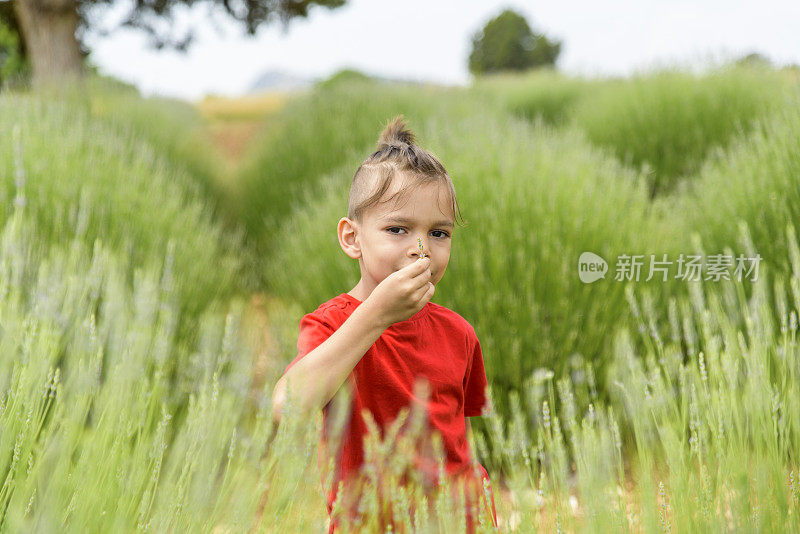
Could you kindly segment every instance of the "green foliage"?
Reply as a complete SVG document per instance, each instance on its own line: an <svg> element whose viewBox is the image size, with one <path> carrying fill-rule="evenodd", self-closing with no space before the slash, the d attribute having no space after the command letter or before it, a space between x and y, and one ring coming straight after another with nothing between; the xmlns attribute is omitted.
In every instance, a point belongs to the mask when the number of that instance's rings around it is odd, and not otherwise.
<svg viewBox="0 0 800 534"><path fill-rule="evenodd" d="M111 126L122 135L130 135L141 138L156 148L162 156L168 159L171 165L185 170L192 178L193 183L201 187L216 216L234 222L228 215L230 207L226 203L230 195L223 185L224 165L219 155L206 135L203 122L194 106L182 100L159 97L143 98L134 86L111 78L92 76L81 84L59 92L57 97L72 109L79 109Z"/></svg>
<svg viewBox="0 0 800 534"><path fill-rule="evenodd" d="M715 71L703 76L666 71L605 84L584 93L574 112L574 118L593 143L611 149L622 160L638 168L646 164L650 175L650 196L671 191L679 181L696 173L707 156L715 150L723 150L734 137L750 132L756 121L766 117L782 105L785 85L777 73L765 69L730 68Z"/></svg>
<svg viewBox="0 0 800 534"><path fill-rule="evenodd" d="M353 69L341 69L333 74L328 78L317 83L316 87L323 90L327 89L331 89L340 84L363 83L368 83L374 79L360 71Z"/></svg>
<svg viewBox="0 0 800 534"><path fill-rule="evenodd" d="M5 474L0 497L0 525L10 531L82 531L133 530L137 528L196 530L216 523L222 513L242 516L241 502L224 504L231 491L232 476L245 458L256 461L268 435L256 426L249 458L236 436L245 397L249 360L236 335L241 309L234 308L227 319L215 311L189 323L197 342L178 339L176 328L181 321L179 286L184 267L156 254L135 262L99 238L93 243L80 234L52 243L49 230L38 225L32 206L19 204L3 222L0 238L0 314L4 318L0 341L4 357L0 361L0 470Z"/></svg>
<svg viewBox="0 0 800 534"><path fill-rule="evenodd" d="M601 81L566 76L552 69L544 68L521 73L500 73L478 78L469 89L485 99L493 101L498 108L498 113L505 111L532 121L540 119L549 124L556 126L563 124L572 118L574 105L584 97L602 85Z"/></svg>
<svg viewBox="0 0 800 534"><path fill-rule="evenodd" d="M218 298L227 298L242 290L240 273L243 263L240 234L226 232L212 217L212 211L201 190L184 169L174 166L148 143L130 132L126 136L109 125L61 102L48 102L36 94L26 95L0 95L0 129L10 134L0 138L0 172L9 178L0 186L0 221L10 218L13 201L25 203L39 225L42 245L67 241L73 236L79 236L89 245L99 238L121 254L127 254L137 264L153 256L164 256L169 249L178 276L175 281L183 298L180 309L192 318Z"/></svg>
<svg viewBox="0 0 800 534"><path fill-rule="evenodd" d="M630 333L622 331L617 337L615 365L609 374L608 388L624 408L636 457L633 463L644 476L639 478L639 489L647 515L642 518L647 530L655 531L667 520L680 532L700 532L747 529L749 524L766 531L796 530L798 499L795 451L800 443L800 391L797 387L797 322L800 298L796 290L800 281L800 253L795 229L790 223L782 233L789 244L786 260L793 266L787 275L767 264L752 287L752 297L746 300L739 281L725 281L712 285L692 285L689 297L660 302L654 313L640 316L640 335L649 348L641 353L632 348ZM655 487L657 472L664 473L663 483L669 488L669 514L659 516ZM740 246L750 246L746 228Z"/></svg>
<svg viewBox="0 0 800 534"><path fill-rule="evenodd" d="M551 41L543 35L533 32L524 17L512 10L506 9L486 24L482 30L472 37L472 50L470 54L468 67L471 74L481 74L507 70L521 71L534 67L554 66L561 49L561 42Z"/></svg>
<svg viewBox="0 0 800 534"><path fill-rule="evenodd" d="M29 72L29 66L25 57L20 37L16 28L11 25L2 19L2 12L0 12L0 86L17 85L21 85Z"/></svg>
<svg viewBox="0 0 800 534"><path fill-rule="evenodd" d="M576 122L594 144L610 150L622 161L637 168L645 167L651 197L673 192L680 182L690 182L706 160L723 151L732 140L751 131L757 122L765 119L784 105L791 86L782 72L752 66L740 67L731 66L717 69L703 75L665 70L642 74L630 79L595 79L570 78L550 71L513 74L494 75L477 80L472 89L495 101L498 106L514 114L533 120L538 117L554 125Z"/></svg>
<svg viewBox="0 0 800 534"><path fill-rule="evenodd" d="M346 5L346 0L278 0L269 2L249 2L242 4L212 1L215 7L221 7L220 12L229 16L250 35L254 35L261 26L280 21L286 29L293 18L307 18L310 9L317 6L333 9ZM194 38L194 28L182 27L179 34L171 24L153 23L159 19L172 20L176 12L195 3L196 0L162 0L154 4L145 2L134 4L131 16L124 21L125 26L139 29L148 34L154 47L159 49L170 47L185 51L191 44ZM110 0L78 0L79 12L82 24L91 24L91 20L86 17L87 8L93 4L106 3Z"/></svg>
<svg viewBox="0 0 800 534"><path fill-rule="evenodd" d="M769 119L759 123L750 135L737 138L725 152L720 152L714 162L705 166L685 196L683 213L685 217L676 221L675 234L680 235L690 230L698 232L711 251L715 252L735 243L741 222L748 226L754 247L762 255L764 264L781 273L791 272L787 253L790 245L783 230L788 222L800 229L800 191L797 186L797 178L800 174L800 153L797 149L800 144L800 103L796 98L791 100Z"/></svg>
<svg viewBox="0 0 800 534"><path fill-rule="evenodd" d="M772 63L769 58L757 52L752 52L739 58L735 62L736 65L753 66L764 68L772 68Z"/></svg>

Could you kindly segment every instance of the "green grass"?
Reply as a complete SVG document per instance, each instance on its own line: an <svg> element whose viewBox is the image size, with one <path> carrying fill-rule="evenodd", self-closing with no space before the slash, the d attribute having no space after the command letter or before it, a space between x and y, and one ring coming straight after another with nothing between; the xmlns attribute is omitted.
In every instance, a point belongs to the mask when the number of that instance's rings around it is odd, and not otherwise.
<svg viewBox="0 0 800 534"><path fill-rule="evenodd" d="M477 78L471 86L470 91L480 95L484 98L491 101L501 109L532 121L539 119L549 124L556 125L564 124L572 115L574 106L582 99L586 97L598 88L601 82L577 77L570 77L549 69L535 69L521 74L497 74Z"/></svg>
<svg viewBox="0 0 800 534"><path fill-rule="evenodd" d="M0 413L3 485L0 494L0 518L4 530L74 531L129 530L148 523L159 531L171 524L183 528L196 527L211 511L201 497L206 494L213 465L220 465L232 433L240 403L230 393L242 389L247 372L245 359L234 359L236 309L231 310L227 326L219 313L208 315L202 327L195 320L191 326L202 334L195 346L176 338L176 326L182 318L175 285L169 283L165 258L154 256L139 267L99 239L92 244L77 236L44 248L42 230L29 208L18 207L3 223L0 266L4 275L0 305L3 321L2 395ZM135 283L127 281L135 272Z"/></svg>
<svg viewBox="0 0 800 534"><path fill-rule="evenodd" d="M756 124L784 106L790 84L787 75L766 67L715 67L705 74L693 74L677 68L640 73L629 79L589 79L567 76L547 70L535 70L519 75L494 76L477 80L471 90L487 96L508 112L533 120L538 118L555 125L573 122L584 131L592 143L610 151L626 164L638 169L644 167L652 197L669 193L682 181L692 181L706 159L715 153L724 150L732 140L749 132Z"/></svg>
<svg viewBox="0 0 800 534"><path fill-rule="evenodd" d="M767 117L783 105L785 85L783 77L771 69L741 68L721 68L701 76L677 71L663 71L606 84L593 91L586 92L574 111L574 118L596 145L610 148L621 160L638 168L646 164L650 172L650 191L653 196L671 191L679 180L692 178L711 151L724 149L732 139L750 131L756 121Z"/></svg>
<svg viewBox="0 0 800 534"><path fill-rule="evenodd" d="M159 97L142 98L134 87L102 77L93 76L88 78L82 86L70 88L50 97L62 101L72 110L79 109L117 130L122 136L131 136L141 139L157 149L161 157L167 159L172 166L181 168L193 177L193 183L201 188L215 215L225 222L233 222L229 214L231 208L228 204L230 194L226 187L225 167L219 150L214 146L204 127L204 121L193 104L181 100Z"/></svg>
<svg viewBox="0 0 800 534"><path fill-rule="evenodd" d="M551 73L524 81L537 88L526 105L524 86L511 79L484 80L471 91L438 91L342 81L290 105L266 129L231 204L255 239L247 242L218 218L206 177L192 166L202 147L179 149L195 127L158 127L184 112L125 93L105 95L106 111L34 94L0 94L0 172L7 177L0 188L0 525L2 531L304 531L325 529L325 502L320 483L332 475L315 461L321 419L298 420L290 398L280 427L270 423L272 386L295 352L298 319L308 311L358 282L357 265L340 252L334 228L345 209L351 176L370 151L386 119L404 112L423 145L439 155L453 178L467 226L455 232L451 262L433 300L460 313L474 325L482 344L495 412L473 421L472 450L490 472L502 529L604 532L791 532L800 529L800 400L797 333L800 308L800 258L796 188L800 109L793 99L774 98L780 82L736 71L699 79L679 73L612 83L562 79ZM621 162L612 148L601 146L578 117L580 103L594 98L629 104L635 113L605 120L607 133L632 126L619 142L628 147L649 121L664 122L658 146L677 142L676 131L691 131L707 149L696 154L690 181L651 200L651 174ZM727 251L762 255L758 281L621 283L613 280L614 260L621 253L711 254ZM249 267L286 306L267 310L273 351L261 389L251 383L256 351L245 340L243 293ZM377 525L376 471L390 481L409 460L404 448L413 436L391 434L382 438L374 432L368 440L364 525ZM429 514L397 518L425 532L463 530L461 509L447 498L447 487L422 502L422 491L414 486L389 492L399 508L413 502ZM588 249L609 260L607 279L586 286L577 279L577 256ZM254 260L264 245L275 254Z"/></svg>
<svg viewBox="0 0 800 534"><path fill-rule="evenodd" d="M41 238L37 245L44 248L77 236L90 246L99 238L121 256L129 256L134 265L142 264L149 258L169 254L173 281L177 288L182 310L189 316L196 316L213 302L244 291L246 251L241 249L241 233L228 232L213 216L213 210L202 189L183 167L174 165L151 144L131 133L123 134L113 127L61 102L49 102L37 95L0 95L0 128L9 134L0 139L0 173L9 178L0 185L0 221L8 220L15 202L25 204L37 222Z"/></svg>
<svg viewBox="0 0 800 534"><path fill-rule="evenodd" d="M745 298L740 282L729 282L691 292L691 298L676 300L677 320L670 327L671 335L664 339L644 333L651 348L640 355L630 349L629 336L618 336L616 369L609 375L610 383L624 407L636 441L637 461L645 476L655 464L670 473L666 483L671 490L672 524L679 531L709 531L755 529L773 532L797 529L797 486L789 487L790 476L796 477L797 465L793 452L800 443L800 432L797 354L797 311L800 303L795 292L794 306L787 306L788 286L797 287L800 264L796 234L791 224L785 233L791 245L790 257L794 274L789 277L774 269L766 268L755 283L750 300ZM642 492L656 483L653 475L643 477ZM782 304L772 307L770 293ZM653 528L657 527L654 517L649 519Z"/></svg>
<svg viewBox="0 0 800 534"><path fill-rule="evenodd" d="M763 262L784 273L791 272L787 253L789 244L783 231L788 221L800 228L800 201L796 178L800 175L800 156L797 147L800 142L800 103L795 99L769 120L762 123L748 136L736 140L727 151L705 166L685 195L685 218L676 221L676 235L689 228L696 229L710 250L719 250L735 242L740 221L747 223L755 247L763 257Z"/></svg>

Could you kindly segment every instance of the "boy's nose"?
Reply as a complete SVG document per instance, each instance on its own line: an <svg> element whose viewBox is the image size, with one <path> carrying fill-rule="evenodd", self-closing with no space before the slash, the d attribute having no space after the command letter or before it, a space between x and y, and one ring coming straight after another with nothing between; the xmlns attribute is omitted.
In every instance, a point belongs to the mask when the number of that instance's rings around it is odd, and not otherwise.
<svg viewBox="0 0 800 534"><path fill-rule="evenodd" d="M415 239L413 244L409 250L411 257L419 257L423 252L427 257L428 253L428 249L426 239L418 238L420 239ZM422 247L422 250L420 250L420 243Z"/></svg>

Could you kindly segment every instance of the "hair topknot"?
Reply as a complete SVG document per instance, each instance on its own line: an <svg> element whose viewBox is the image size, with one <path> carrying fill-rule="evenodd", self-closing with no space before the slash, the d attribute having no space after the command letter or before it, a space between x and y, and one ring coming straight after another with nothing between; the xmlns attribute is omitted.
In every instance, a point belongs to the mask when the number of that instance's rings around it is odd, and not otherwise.
<svg viewBox="0 0 800 534"><path fill-rule="evenodd" d="M416 136L407 127L403 115L398 115L387 124L380 135L376 150L358 167L351 184L348 206L348 217L359 222L366 210L377 204L401 198L411 190L422 185L435 183L444 186L450 208L442 212L451 211L455 220L459 211L454 185L448 173L441 162L434 154L415 144ZM397 176L402 176L404 180L402 188L394 193L387 200L382 199Z"/></svg>
<svg viewBox="0 0 800 534"><path fill-rule="evenodd" d="M403 115L399 115L390 121L381 134L377 146L377 150L382 150L393 145L401 143L411 145L415 143L416 137L413 132L406 128L406 122Z"/></svg>

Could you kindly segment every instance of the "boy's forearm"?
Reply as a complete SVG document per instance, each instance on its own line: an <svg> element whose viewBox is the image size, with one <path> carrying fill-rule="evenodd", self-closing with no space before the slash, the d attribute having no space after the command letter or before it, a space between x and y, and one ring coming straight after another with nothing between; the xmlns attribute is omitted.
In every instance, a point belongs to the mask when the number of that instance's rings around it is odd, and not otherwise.
<svg viewBox="0 0 800 534"><path fill-rule="evenodd" d="M293 403L302 413L311 412L320 409L330 401L356 365L389 325L384 324L366 301L355 309L348 319L325 341L294 364L276 384L273 394L273 418L279 421L286 396L286 382L291 382Z"/></svg>

